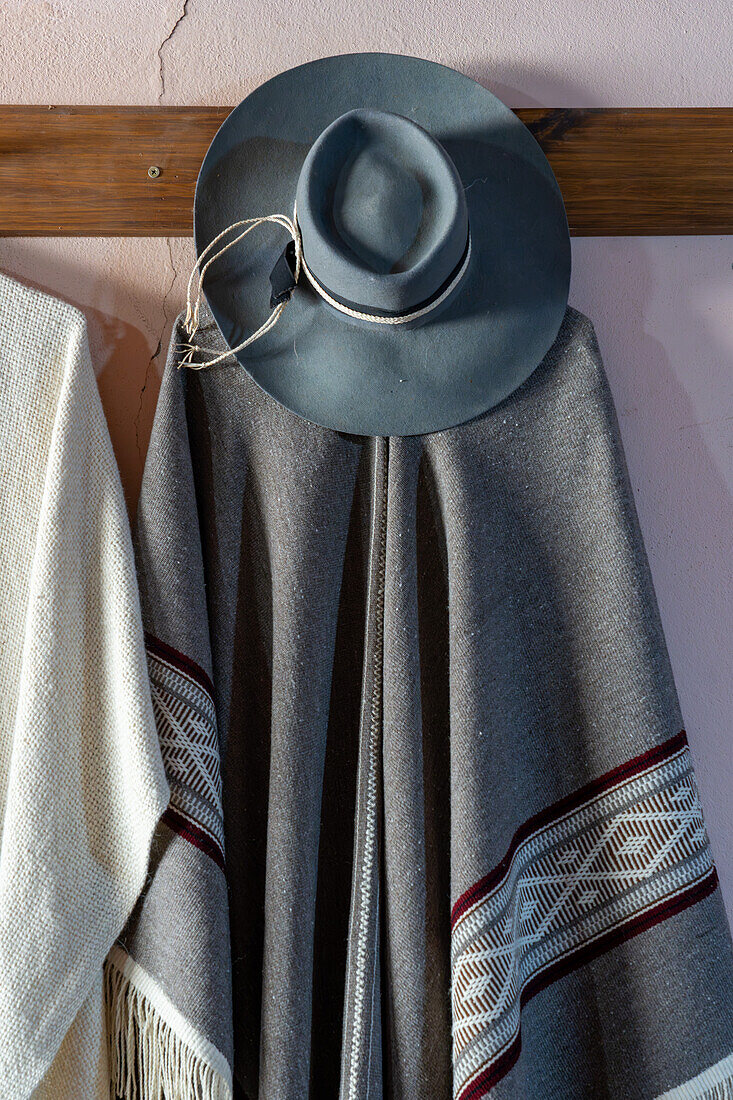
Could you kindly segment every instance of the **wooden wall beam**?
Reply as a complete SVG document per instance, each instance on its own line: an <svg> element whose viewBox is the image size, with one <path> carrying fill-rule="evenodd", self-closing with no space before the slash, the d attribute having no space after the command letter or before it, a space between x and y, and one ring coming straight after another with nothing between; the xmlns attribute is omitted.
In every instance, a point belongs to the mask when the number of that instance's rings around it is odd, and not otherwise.
<svg viewBox="0 0 733 1100"><path fill-rule="evenodd" d="M231 108L203 107L0 106L0 236L190 236L195 179L210 141ZM733 234L733 108L593 108L589 109L520 109L516 112L544 148L563 192L572 235ZM157 177L147 174L150 167L161 169Z"/></svg>

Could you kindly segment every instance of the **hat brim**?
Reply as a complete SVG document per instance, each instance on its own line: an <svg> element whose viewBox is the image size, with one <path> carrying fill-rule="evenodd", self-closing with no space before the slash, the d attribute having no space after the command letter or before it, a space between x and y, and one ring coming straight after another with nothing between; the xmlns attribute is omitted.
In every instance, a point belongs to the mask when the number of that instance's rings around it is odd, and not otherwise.
<svg viewBox="0 0 733 1100"><path fill-rule="evenodd" d="M302 278L274 329L236 355L240 363L266 392L292 411L319 425L357 435L416 435L445 429L475 418L500 402L527 379L553 345L566 311L571 267L569 230L560 188L540 145L512 111L480 84L452 69L424 59L384 53L355 53L322 58L281 73L252 92L227 118L214 137L199 172L194 203L194 240L198 256L218 232L236 220L277 212L291 215L300 167L313 141L334 118L356 107L373 107L411 117L441 142L453 160L464 184L472 243L469 270L455 293L441 309L417 326L390 326L353 322L322 300ZM204 279L203 292L224 340L233 348L259 327L269 314L269 274L288 238L280 227L270 225L256 229L212 264ZM226 362L210 369L232 369Z"/></svg>

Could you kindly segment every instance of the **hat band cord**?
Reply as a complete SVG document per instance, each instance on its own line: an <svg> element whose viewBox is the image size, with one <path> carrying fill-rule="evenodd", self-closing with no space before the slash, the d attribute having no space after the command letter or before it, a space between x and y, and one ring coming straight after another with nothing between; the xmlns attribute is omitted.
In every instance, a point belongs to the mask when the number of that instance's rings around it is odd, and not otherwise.
<svg viewBox="0 0 733 1100"><path fill-rule="evenodd" d="M294 280L297 285L302 270L315 291L332 307L353 318L370 322L395 326L415 320L431 312L444 302L461 280L469 264L471 253L471 239L469 231L465 253L454 275L439 295L422 306L400 314L388 315L371 314L351 308L331 295L320 283L307 266L303 254L301 233L297 220L297 206L294 206L292 221L287 215L279 213L244 219L232 223L213 238L197 258L187 283L187 304L184 327L190 341L175 346L185 353L177 366L197 370L204 369L231 357L264 335L273 328L288 303L289 298L278 303L260 327L238 345L219 354L217 349L209 348L192 342L199 327L199 316L203 279L210 265L254 229L266 222L281 225L290 235L295 245ZM240 233L201 264L216 244L229 233L242 226L247 226ZM203 362L193 362L193 355L199 352L210 353L213 357ZM192 283L198 270L199 275L195 299L192 304Z"/></svg>
<svg viewBox="0 0 733 1100"><path fill-rule="evenodd" d="M444 286L422 306L412 307L407 311L391 314L371 314L357 310L336 298L320 283L310 270L301 252L301 266L312 286L325 301L344 314L370 322L392 325L404 324L427 315L444 302L461 280L468 266L471 252L471 240L469 231L463 255L452 274L447 279Z"/></svg>

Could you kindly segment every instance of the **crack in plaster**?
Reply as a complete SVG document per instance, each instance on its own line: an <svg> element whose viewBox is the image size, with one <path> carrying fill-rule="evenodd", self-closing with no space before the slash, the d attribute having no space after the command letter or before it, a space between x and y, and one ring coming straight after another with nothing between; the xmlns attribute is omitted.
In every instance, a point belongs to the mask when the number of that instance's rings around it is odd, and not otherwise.
<svg viewBox="0 0 733 1100"><path fill-rule="evenodd" d="M163 51L166 45L171 42L179 27L188 14L188 8L189 0L184 0L181 11L173 26L168 34L163 40L158 48L157 53L159 61L159 81L160 89L157 102L161 104L165 91L164 60L163 55Z"/></svg>

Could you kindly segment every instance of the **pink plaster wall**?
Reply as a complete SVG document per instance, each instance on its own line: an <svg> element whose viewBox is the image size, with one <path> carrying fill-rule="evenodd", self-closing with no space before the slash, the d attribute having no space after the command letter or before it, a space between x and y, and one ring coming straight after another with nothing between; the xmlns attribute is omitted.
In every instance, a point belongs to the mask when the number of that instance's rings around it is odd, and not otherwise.
<svg viewBox="0 0 733 1100"><path fill-rule="evenodd" d="M438 0L319 0L318 5L300 0L192 0L154 5L147 0L104 3L87 0L6 0L0 9L0 101L12 103L141 103L234 104L275 72L314 57L356 50L383 50L421 55L456 67L482 82L510 106L718 106L732 103L731 20L729 0L564 0L497 0L493 3ZM733 433L733 245L730 237L574 239L570 302L593 318L618 409L624 444L724 893L733 919L733 742L731 524ZM86 312L100 387L131 510L135 503L171 322L181 306L193 253L190 239L45 240L0 240L0 269L71 301Z"/></svg>

